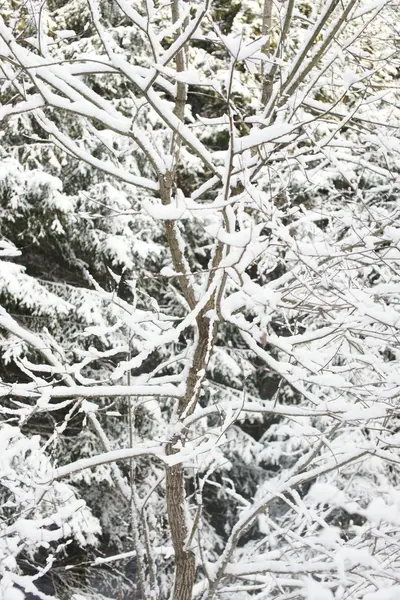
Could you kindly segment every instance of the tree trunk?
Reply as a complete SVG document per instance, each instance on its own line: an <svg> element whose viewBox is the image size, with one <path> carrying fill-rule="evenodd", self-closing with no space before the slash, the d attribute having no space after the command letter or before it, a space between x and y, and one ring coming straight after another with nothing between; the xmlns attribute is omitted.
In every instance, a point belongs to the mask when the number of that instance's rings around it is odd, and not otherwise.
<svg viewBox="0 0 400 600"><path fill-rule="evenodd" d="M175 576L173 596L173 600L191 600L196 576L196 559L194 554L187 545L191 533L188 528L184 475L184 469L181 464L166 468L166 495L168 516L175 556ZM208 361L210 348L214 340L216 331L216 325L203 315L199 315L198 322L198 338L191 368L188 377L187 392L184 398L180 401L179 410L179 416L192 414L195 408L201 391L201 382L204 376ZM174 447L178 441L185 442L183 434L178 435L167 445L166 452L169 456L179 451Z"/></svg>
<svg viewBox="0 0 400 600"><path fill-rule="evenodd" d="M185 511L185 506L184 471L181 465L176 465L166 469L166 488L168 517L175 554L175 576L173 596L173 600L191 600L193 587L195 582L196 572L196 562L194 554L190 549L186 550L185 545L189 534L187 526ZM172 441L167 448L167 454L172 454L177 451L172 448Z"/></svg>

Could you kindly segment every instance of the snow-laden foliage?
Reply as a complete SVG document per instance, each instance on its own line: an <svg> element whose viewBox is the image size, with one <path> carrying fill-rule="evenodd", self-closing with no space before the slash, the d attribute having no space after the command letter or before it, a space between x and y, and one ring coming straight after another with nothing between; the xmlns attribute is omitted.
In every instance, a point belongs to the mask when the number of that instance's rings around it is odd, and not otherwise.
<svg viewBox="0 0 400 600"><path fill-rule="evenodd" d="M91 513L83 500L78 499L72 487L63 482L53 480L54 469L40 442L39 436L27 437L23 435L18 427L3 423L0 430L0 496L1 500L0 585L0 597L6 600L18 600L25 597L25 592L44 598L48 596L40 591L40 581L51 569L58 555L62 554L67 544L76 541L80 546L97 545L98 537L101 531L99 522ZM38 553L43 550L47 553L45 566L39 567L36 561ZM28 576L21 567L23 563L33 565L34 576Z"/></svg>
<svg viewBox="0 0 400 600"><path fill-rule="evenodd" d="M51 523L65 523L64 537L85 548L77 562L74 543L62 548L64 562L77 576L64 588L54 585L54 596L161 599L268 598L389 600L399 594L398 574L398 445L400 252L399 183L398 6L386 0L246 2L114 2L50 0L46 5L4 2L0 19L1 102L0 193L0 320L2 419L22 444L34 444L35 467L55 461L45 492L55 498L39 525L53 534ZM16 582L18 600L36 580L18 554L3 576L4 590ZM56 508L69 489L72 504L82 495L102 526L88 513L88 526ZM42 564L45 547L28 535L30 563ZM59 553L50 543L46 573L61 571ZM29 511L43 511L41 498L34 498ZM25 495L24 477L12 493Z"/></svg>

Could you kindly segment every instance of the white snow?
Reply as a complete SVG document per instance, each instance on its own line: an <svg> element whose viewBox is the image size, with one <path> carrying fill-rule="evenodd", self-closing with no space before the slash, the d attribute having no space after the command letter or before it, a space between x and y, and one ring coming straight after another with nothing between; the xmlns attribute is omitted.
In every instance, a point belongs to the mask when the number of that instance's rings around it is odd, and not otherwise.
<svg viewBox="0 0 400 600"><path fill-rule="evenodd" d="M234 149L235 153L241 153L253 147L274 141L275 143L289 142L293 140L295 136L290 134L299 127L288 123L278 123L264 128L265 129L256 130L252 131L249 135L236 139L234 145Z"/></svg>

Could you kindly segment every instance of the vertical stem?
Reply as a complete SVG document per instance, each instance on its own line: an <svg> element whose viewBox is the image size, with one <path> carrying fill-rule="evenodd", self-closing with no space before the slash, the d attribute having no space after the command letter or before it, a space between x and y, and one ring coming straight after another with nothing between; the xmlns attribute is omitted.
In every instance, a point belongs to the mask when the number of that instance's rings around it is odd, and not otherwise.
<svg viewBox="0 0 400 600"><path fill-rule="evenodd" d="M184 469L180 464L166 469L166 491L168 516L171 532L172 541L175 553L175 578L173 596L173 600L192 600L192 593L196 575L196 558L188 543L191 527L188 526L186 499L184 484ZM178 411L178 416L192 414L196 406L201 390L201 386L216 330L215 322L204 316L199 316L197 341L190 370L188 376L186 396L179 402ZM166 453L170 455L177 452L175 446L178 441L184 441L184 432L173 437L166 448Z"/></svg>
<svg viewBox="0 0 400 600"><path fill-rule="evenodd" d="M189 533L185 487L184 470L181 464L166 468L166 497L168 518L175 558L174 588L172 596L173 600L191 600L196 576L196 559L194 553L186 545ZM174 267L186 276L181 278L182 290L190 310L194 308L196 301L194 291L190 283L190 270L179 242L179 233L175 222L166 221L165 230L173 261ZM164 204L170 203L172 191L176 181L176 172L179 156L181 140L178 134L174 132L171 142L171 154L173 158L173 163L170 171L163 179L161 183L161 199ZM179 402L178 415L182 415L194 393L198 360L199 345L197 345L193 362L188 378L186 397ZM187 85L178 82L174 113L183 122L187 93ZM183 47L177 54L175 58L175 64L177 72L185 71L185 48ZM175 446L182 436L177 434L167 445L166 453L170 455L177 452ZM175 24L179 19L179 0L172 0L172 20Z"/></svg>
<svg viewBox="0 0 400 600"><path fill-rule="evenodd" d="M263 106L267 103L271 95L272 89L272 79L269 74L265 74L265 66L263 62L261 66L262 84L262 95L261 102ZM264 36L271 32L272 18L272 0L264 0L264 4L262 26L262 35ZM269 38L268 42L263 46L262 50L265 55L270 55L270 51L271 43Z"/></svg>
<svg viewBox="0 0 400 600"><path fill-rule="evenodd" d="M181 82L177 82L177 91L174 110L174 114L183 122L186 102L187 98L187 85ZM173 178L175 178L176 167L178 162L181 143L181 139L177 132L174 132L171 143L171 153L173 157ZM186 61L186 50L184 45L175 56L175 65L177 73L185 71ZM176 23L179 19L180 15L179 10L179 0L172 0L171 13L173 23ZM180 34L182 30L178 29L178 34Z"/></svg>
<svg viewBox="0 0 400 600"><path fill-rule="evenodd" d="M145 571L143 561L143 554L139 538L139 526L137 518L138 511L137 509L134 485L135 469L135 462L133 458L130 461L130 484L131 494L130 501L131 521L133 544L136 555L137 566L139 579L139 584L141 592L141 598L145 600L146 596L145 579ZM134 428L132 412L132 401L131 396L128 396L128 416L129 438L129 442L131 449L133 446L133 428ZM127 378L127 382L130 387L131 384L131 371L128 369Z"/></svg>
<svg viewBox="0 0 400 600"><path fill-rule="evenodd" d="M186 102L187 94L187 85L178 81L177 86L177 93L174 112L183 122L184 115L184 111ZM175 58L175 63L177 72L183 72L185 69L185 46L183 46L177 54ZM175 23L179 20L179 0L173 0L171 9L172 15L172 22ZM179 30L179 35L181 32Z"/></svg>
<svg viewBox="0 0 400 600"><path fill-rule="evenodd" d="M166 496L168 517L175 557L175 574L172 600L192 600L193 590L196 577L196 558L190 546L193 537L189 534L193 530L188 521L188 505L185 492L185 479L184 468L179 464L166 468ZM192 359L188 374L185 398L179 400L177 415L181 420L194 412L202 389L202 384L217 331L217 322L206 315L210 309L216 309L226 281L226 276L222 276L221 281L205 306L196 319L197 328ZM181 289L191 311L196 305L196 297L192 283L190 269L185 257L176 223L166 221L165 229L175 269L185 275L180 279ZM175 133L172 139L171 152L173 159L172 170L160 181L161 199L164 204L171 202L171 194L176 181L176 176L181 140ZM177 117L183 122L188 87L178 82L177 95L174 111ZM208 290L214 283L218 266L223 256L223 245L218 242L208 282ZM178 451L176 446L184 445L187 432L183 430L172 438L166 447L166 454L171 455ZM184 46L175 57L176 69L179 73L185 70L186 62ZM230 179L232 168L232 156L231 158L223 197L230 197ZM179 18L179 0L172 0L172 19L175 23ZM231 101L228 93L228 106ZM233 137L230 145L233 149Z"/></svg>

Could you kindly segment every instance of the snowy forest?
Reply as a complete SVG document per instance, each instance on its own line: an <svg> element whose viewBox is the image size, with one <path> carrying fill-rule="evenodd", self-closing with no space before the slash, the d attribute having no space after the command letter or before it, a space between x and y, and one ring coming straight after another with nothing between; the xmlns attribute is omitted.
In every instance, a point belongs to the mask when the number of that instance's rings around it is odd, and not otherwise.
<svg viewBox="0 0 400 600"><path fill-rule="evenodd" d="M0 600L400 600L400 2L396 0L0 0Z"/></svg>

